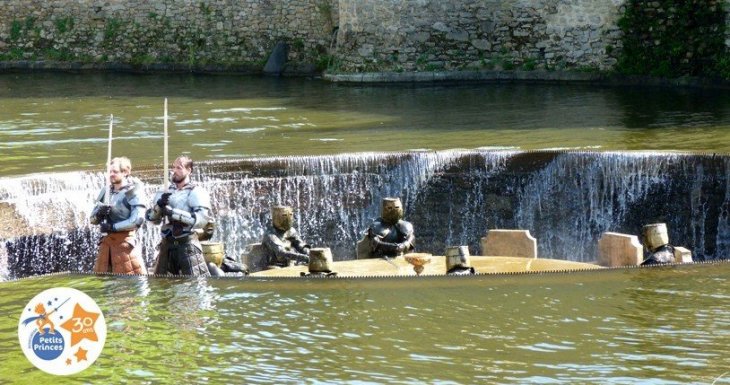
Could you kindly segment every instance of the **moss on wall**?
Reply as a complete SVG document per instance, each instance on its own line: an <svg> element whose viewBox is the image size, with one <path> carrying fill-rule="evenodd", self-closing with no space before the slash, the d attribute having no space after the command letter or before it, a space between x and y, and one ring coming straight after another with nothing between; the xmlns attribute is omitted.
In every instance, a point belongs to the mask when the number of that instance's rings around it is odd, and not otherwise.
<svg viewBox="0 0 730 385"><path fill-rule="evenodd" d="M730 68L727 53L725 42L726 15L723 0L628 0L625 5L625 11L618 24L623 33L623 48L620 52L616 69L621 73L633 75L648 75L664 77L697 76L730 76L730 71L724 70L723 66Z"/></svg>

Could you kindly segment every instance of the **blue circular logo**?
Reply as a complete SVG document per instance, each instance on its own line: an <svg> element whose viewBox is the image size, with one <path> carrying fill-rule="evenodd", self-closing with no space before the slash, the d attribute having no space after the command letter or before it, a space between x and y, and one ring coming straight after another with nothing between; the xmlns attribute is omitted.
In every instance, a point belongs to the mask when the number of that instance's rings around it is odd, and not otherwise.
<svg viewBox="0 0 730 385"><path fill-rule="evenodd" d="M65 342L63 337L59 331L55 330L51 333L50 328L44 328L43 333L35 332L31 340L31 349L36 355L38 357L44 360L49 361L58 358L63 353L65 346Z"/></svg>

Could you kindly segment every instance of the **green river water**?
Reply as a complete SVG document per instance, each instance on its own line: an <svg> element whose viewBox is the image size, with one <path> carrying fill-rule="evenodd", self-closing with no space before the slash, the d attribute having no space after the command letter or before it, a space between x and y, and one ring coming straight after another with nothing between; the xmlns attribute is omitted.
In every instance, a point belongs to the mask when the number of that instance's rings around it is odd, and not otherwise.
<svg viewBox="0 0 730 385"><path fill-rule="evenodd" d="M235 76L70 74L5 74L0 77L0 175L101 168L106 160L109 117L114 114L114 155L126 155L136 164L160 164L163 156L163 100L169 98L170 154L189 153L197 160L289 155L315 155L375 151L401 151L414 149L493 148L536 149L556 148L606 150L645 150L730 152L730 96L725 90L711 90L570 85L504 84L391 86L345 86L314 80L239 77Z"/></svg>
<svg viewBox="0 0 730 385"><path fill-rule="evenodd" d="M576 273L445 278L269 280L249 279L217 279L199 280L137 277L98 277L81 275L38 277L0 284L3 294L0 299L0 382L18 384L36 383L227 384L257 383L372 384L692 384L730 383L730 377L723 376L730 368L730 263ZM60 286L78 288L94 298L104 313L108 330L105 348L95 364L77 375L55 378L34 368L23 356L16 337L20 313L30 297L45 289Z"/></svg>

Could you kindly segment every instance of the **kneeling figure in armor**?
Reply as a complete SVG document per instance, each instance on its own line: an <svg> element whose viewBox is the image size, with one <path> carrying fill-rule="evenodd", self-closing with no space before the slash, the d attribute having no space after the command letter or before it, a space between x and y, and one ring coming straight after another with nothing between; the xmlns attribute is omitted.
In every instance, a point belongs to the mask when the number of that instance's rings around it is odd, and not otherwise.
<svg viewBox="0 0 730 385"><path fill-rule="evenodd" d="M274 206L272 209L272 226L268 228L263 237L262 243L266 251L268 264L271 266L286 267L292 264L308 264L309 260L309 251L311 247L302 239L296 228L292 227L293 221L293 209L288 206Z"/></svg>
<svg viewBox="0 0 730 385"><path fill-rule="evenodd" d="M381 217L375 220L370 226L366 235L371 244L371 257L395 257L413 251L415 247L415 237L413 225L410 222L403 220L403 211L402 204L399 198L384 198L382 202Z"/></svg>

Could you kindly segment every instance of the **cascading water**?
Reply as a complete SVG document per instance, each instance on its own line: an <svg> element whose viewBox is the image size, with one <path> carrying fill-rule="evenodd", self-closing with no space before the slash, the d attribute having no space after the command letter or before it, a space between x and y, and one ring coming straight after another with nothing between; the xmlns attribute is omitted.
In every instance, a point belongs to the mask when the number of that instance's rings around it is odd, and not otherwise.
<svg viewBox="0 0 730 385"><path fill-rule="evenodd" d="M214 240L224 243L227 256L239 257L247 244L257 242L270 222L270 207L279 203L295 207L295 225L312 246L331 248L336 260L355 258L355 244L371 221L379 215L381 198L398 195L404 203L406 219L415 224L418 250L442 255L446 246L469 244L472 254L479 254L479 239L491 228L527 228L538 240L538 252L541 257L586 261L596 260L596 243L602 232L611 231L639 234L642 225L653 222L666 222L670 230L670 242L690 248L696 259L725 258L730 248L730 228L728 221L730 203L729 157L656 153L544 152L484 151L374 153L322 156L250 159L196 163L194 179L210 191L217 228ZM103 173L72 172L52 174L38 174L0 179L0 215L8 228L1 228L0 273L4 278L67 270L91 270L99 233L87 220L95 197L102 186ZM148 266L153 264L160 231L146 222L138 234ZM160 186L160 170L132 170L147 183L146 193L151 197Z"/></svg>

